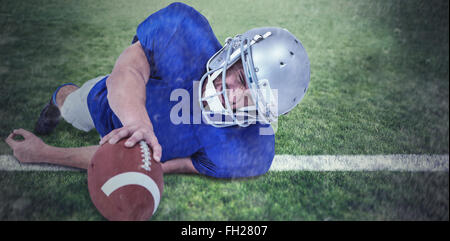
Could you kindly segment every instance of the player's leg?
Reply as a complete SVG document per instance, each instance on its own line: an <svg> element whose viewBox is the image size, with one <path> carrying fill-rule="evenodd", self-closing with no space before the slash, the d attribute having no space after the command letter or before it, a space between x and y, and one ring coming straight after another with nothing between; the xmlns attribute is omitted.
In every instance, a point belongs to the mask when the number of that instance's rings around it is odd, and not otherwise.
<svg viewBox="0 0 450 241"><path fill-rule="evenodd" d="M73 91L79 87L71 83L69 83L59 86L53 94L50 100L42 110L38 119L35 125L35 130L34 128L35 133L44 135L48 134L56 127L59 122L61 118L61 113L58 105L57 104L56 100L59 100L59 102L64 101L65 97Z"/></svg>
<svg viewBox="0 0 450 241"><path fill-rule="evenodd" d="M73 84L66 84L59 87L57 89L54 93L49 103L44 107L36 124L35 131L38 134L49 134L56 126L61 118L70 123L76 128L87 132L88 131L94 128L94 124L90 115L87 103L87 96L94 85L105 76L100 76L86 82L80 87Z"/></svg>
<svg viewBox="0 0 450 241"><path fill-rule="evenodd" d="M70 85L65 85L60 88L59 91L56 92L55 99L55 103L59 109L63 106L66 99L68 95L69 95L80 88L78 86L69 84Z"/></svg>

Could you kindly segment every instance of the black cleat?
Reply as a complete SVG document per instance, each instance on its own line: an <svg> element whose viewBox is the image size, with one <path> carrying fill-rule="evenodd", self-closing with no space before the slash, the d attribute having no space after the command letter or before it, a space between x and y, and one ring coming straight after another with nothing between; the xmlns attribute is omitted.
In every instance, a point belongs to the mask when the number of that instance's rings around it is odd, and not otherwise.
<svg viewBox="0 0 450 241"><path fill-rule="evenodd" d="M59 122L61 118L61 113L57 105L53 103L52 99L44 108L41 112L39 118L36 123L34 131L37 134L46 135L53 131Z"/></svg>
<svg viewBox="0 0 450 241"><path fill-rule="evenodd" d="M49 103L45 106L41 112L38 120L36 123L34 131L37 134L46 135L53 131L59 122L61 118L61 113L58 106L56 104L56 96L59 90L63 87L67 85L73 85L78 87L78 86L72 83L67 83L58 87L53 94L51 99Z"/></svg>

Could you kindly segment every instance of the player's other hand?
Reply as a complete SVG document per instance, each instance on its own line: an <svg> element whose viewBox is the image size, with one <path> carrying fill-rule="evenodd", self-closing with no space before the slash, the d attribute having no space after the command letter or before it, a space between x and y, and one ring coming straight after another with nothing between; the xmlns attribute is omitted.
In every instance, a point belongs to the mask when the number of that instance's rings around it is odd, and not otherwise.
<svg viewBox="0 0 450 241"><path fill-rule="evenodd" d="M118 142L122 139L128 137L128 139L125 143L125 146L130 148L143 139L147 143L153 152L153 159L159 162L161 158L162 152L162 148L157 139L154 133L152 125L148 123L144 122L134 122L112 131L108 134L102 138L99 144L101 145L107 142L111 144L114 144Z"/></svg>
<svg viewBox="0 0 450 241"><path fill-rule="evenodd" d="M15 129L10 134L5 141L10 147L13 151L13 155L22 163L34 163L41 162L45 159L45 155L47 145L38 137L32 133L26 130L22 129ZM20 136L24 139L22 140L15 139L15 137L20 137Z"/></svg>

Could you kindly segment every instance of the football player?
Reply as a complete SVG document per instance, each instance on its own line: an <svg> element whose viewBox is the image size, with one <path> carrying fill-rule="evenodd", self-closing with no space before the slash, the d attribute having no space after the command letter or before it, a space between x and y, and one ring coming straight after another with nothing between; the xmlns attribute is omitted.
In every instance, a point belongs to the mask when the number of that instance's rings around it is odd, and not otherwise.
<svg viewBox="0 0 450 241"><path fill-rule="evenodd" d="M100 145L107 142L113 144L126 137L125 146L131 147L141 140L147 141L152 151L154 160L161 161L164 173L196 173L219 178L236 178L262 175L269 170L274 156L274 134L270 126L280 115L288 113L301 101L307 90L310 77L309 61L305 50L299 40L285 29L270 27L256 28L226 40L224 46L219 43L206 18L193 8L182 3L174 3L151 15L139 25L131 45L119 56L111 73L88 81L80 87L70 83L59 86L41 113L35 128L36 134L48 134L55 128L61 117L78 129L88 131L95 128L101 136ZM12 132L6 140L18 160L25 163L44 162L86 169L98 146L90 146L78 148L60 148L47 145L31 132L21 129ZM20 141L13 138L18 134L25 138ZM185 117L179 122L180 115Z"/></svg>

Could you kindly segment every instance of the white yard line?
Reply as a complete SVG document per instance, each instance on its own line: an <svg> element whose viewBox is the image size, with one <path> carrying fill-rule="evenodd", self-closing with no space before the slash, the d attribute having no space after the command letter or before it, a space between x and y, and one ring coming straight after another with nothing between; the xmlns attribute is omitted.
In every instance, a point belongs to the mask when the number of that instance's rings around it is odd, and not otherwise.
<svg viewBox="0 0 450 241"><path fill-rule="evenodd" d="M304 156L282 155L276 155L269 171L360 171L442 171L449 172L449 155L422 155L408 154L406 155L400 154L398 155L326 155ZM5 171L82 171L81 169L71 168L45 164L20 164L12 155L0 155L0 170Z"/></svg>
<svg viewBox="0 0 450 241"><path fill-rule="evenodd" d="M270 169L272 171L286 171L290 170L303 171L385 171L442 171L449 172L449 155L419 155L409 154L405 155L401 154L397 155L328 155L304 156L280 155L276 156Z"/></svg>
<svg viewBox="0 0 450 241"><path fill-rule="evenodd" d="M21 164L14 156L10 155L0 155L0 170L3 171L83 171L80 169L60 166L48 164Z"/></svg>

